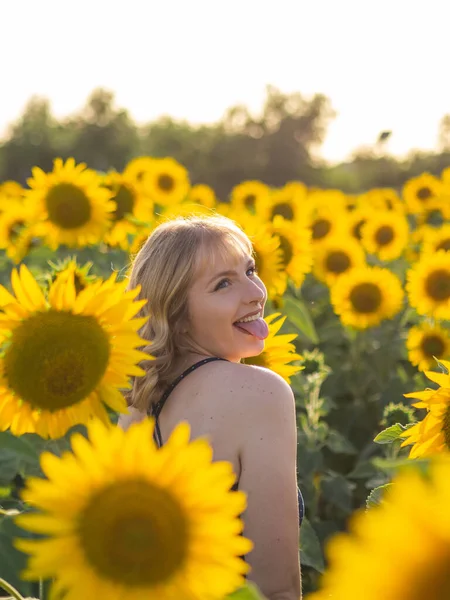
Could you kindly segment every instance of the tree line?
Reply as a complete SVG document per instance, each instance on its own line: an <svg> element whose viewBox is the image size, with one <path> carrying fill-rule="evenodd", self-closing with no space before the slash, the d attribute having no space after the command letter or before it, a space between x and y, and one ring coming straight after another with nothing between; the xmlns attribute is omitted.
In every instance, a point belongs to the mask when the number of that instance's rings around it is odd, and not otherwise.
<svg viewBox="0 0 450 600"><path fill-rule="evenodd" d="M82 110L67 118L59 120L54 117L48 99L35 97L30 100L20 118L10 126L6 136L0 144L0 181L10 179L25 183L32 166L36 165L45 170L51 170L54 157L72 157L97 170L122 169L131 158L142 155L172 156L187 167L193 183L206 183L214 188L219 198L225 199L233 186L244 180L258 179L272 186L280 186L290 180L300 180L309 186L342 189L351 194L375 187L400 187L409 178L426 171L439 175L444 168L450 165L450 115L443 116L438 146L435 152L417 152L401 161L383 152L383 143L390 133L383 131L374 147L355 153L351 160L331 167L316 156L325 137L328 125L335 116L330 99L319 93L308 99L299 93L285 94L268 85L262 110L258 116L252 115L245 106L235 106L229 109L218 123L197 126L165 116L145 125L136 124L125 109L116 107L113 93L99 88L91 94Z"/></svg>

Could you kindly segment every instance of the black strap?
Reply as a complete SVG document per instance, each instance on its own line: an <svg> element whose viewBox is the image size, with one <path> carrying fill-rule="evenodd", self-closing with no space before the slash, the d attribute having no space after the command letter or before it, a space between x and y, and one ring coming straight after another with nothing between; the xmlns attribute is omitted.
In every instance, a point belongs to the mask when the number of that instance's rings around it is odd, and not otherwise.
<svg viewBox="0 0 450 600"><path fill-rule="evenodd" d="M223 361L227 360L219 357L209 357L196 363L187 369L173 381L173 382L166 390L160 400L156 403L151 405L150 410L151 414L155 417L155 421L154 438L159 448L163 445L161 433L158 422L158 418L166 401L174 389L185 377L200 367L210 362L222 360Z"/></svg>

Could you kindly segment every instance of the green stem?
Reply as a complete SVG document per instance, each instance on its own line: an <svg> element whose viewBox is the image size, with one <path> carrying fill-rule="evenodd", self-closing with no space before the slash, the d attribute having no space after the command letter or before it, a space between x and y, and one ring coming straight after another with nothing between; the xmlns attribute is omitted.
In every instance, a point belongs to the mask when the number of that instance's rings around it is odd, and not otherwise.
<svg viewBox="0 0 450 600"><path fill-rule="evenodd" d="M40 600L44 600L44 582L42 578L40 579L39 580L39 596Z"/></svg>
<svg viewBox="0 0 450 600"><path fill-rule="evenodd" d="M15 598L17 600L25 600L23 596L11 585L6 581L4 579L0 578L0 587L5 591Z"/></svg>

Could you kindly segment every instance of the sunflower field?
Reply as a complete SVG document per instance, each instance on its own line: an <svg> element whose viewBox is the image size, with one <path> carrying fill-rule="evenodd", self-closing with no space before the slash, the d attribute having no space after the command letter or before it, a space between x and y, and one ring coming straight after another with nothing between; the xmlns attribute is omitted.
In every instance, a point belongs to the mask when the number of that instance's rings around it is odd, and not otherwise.
<svg viewBox="0 0 450 600"><path fill-rule="evenodd" d="M190 441L188 424L179 424L161 450L153 445L150 420L123 431L114 425L127 407L122 393L131 378L144 374L141 362L152 358L142 350L139 290L126 289L130 262L154 227L171 217L219 214L237 221L253 242L258 273L268 289L266 320L270 329L263 354L244 362L270 368L290 382L296 398L298 425L298 482L307 505L299 542L304 596L314 599L359 600L443 600L450 597L450 361L450 167L438 177L425 173L408 181L402 189L372 189L351 197L339 190L308 188L297 180L274 190L260 181L243 181L221 200L208 185L191 185L187 170L172 158L133 158L122 172L99 173L73 160L55 159L51 173L34 167L25 188L15 181L0 182L0 586L9 597L67 599L238 599L262 597L253 585L244 585L248 566L240 557L251 551L252 543L241 535L238 521L247 504L244 492L230 492L235 477L229 464L212 462L211 450L205 440Z"/></svg>

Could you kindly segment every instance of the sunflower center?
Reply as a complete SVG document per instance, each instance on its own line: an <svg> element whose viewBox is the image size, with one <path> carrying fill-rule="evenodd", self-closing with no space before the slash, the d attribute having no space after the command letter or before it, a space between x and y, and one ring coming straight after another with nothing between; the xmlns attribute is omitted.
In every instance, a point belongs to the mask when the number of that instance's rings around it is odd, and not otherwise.
<svg viewBox="0 0 450 600"><path fill-rule="evenodd" d="M173 190L175 184L174 180L172 176L168 174L161 174L158 178L157 184L160 189L166 192L169 192Z"/></svg>
<svg viewBox="0 0 450 600"><path fill-rule="evenodd" d="M283 265L286 266L289 264L293 256L293 248L291 243L285 236L278 234L280 241L280 247L283 253Z"/></svg>
<svg viewBox="0 0 450 600"><path fill-rule="evenodd" d="M328 254L325 261L325 267L327 271L333 273L337 274L341 274L349 269L351 262L349 257L344 251L336 250L338 251L333 251Z"/></svg>
<svg viewBox="0 0 450 600"><path fill-rule="evenodd" d="M435 301L444 301L450 298L450 272L443 269L439 269L429 274L425 283L425 288L428 295Z"/></svg>
<svg viewBox="0 0 450 600"><path fill-rule="evenodd" d="M382 294L379 288L376 284L369 282L365 282L355 286L350 293L350 300L355 311L361 313L372 313L377 311L381 304L382 300Z"/></svg>
<svg viewBox="0 0 450 600"><path fill-rule="evenodd" d="M382 226L376 231L375 238L376 243L380 246L388 245L393 241L394 237L394 233L393 228L387 225Z"/></svg>
<svg viewBox="0 0 450 600"><path fill-rule="evenodd" d="M361 240L362 236L361 230L366 221L365 219L362 219L356 223L353 228L353 235L359 240Z"/></svg>
<svg viewBox="0 0 450 600"><path fill-rule="evenodd" d="M325 219L317 219L312 226L312 238L315 240L320 239L326 236L329 232L331 228L331 224L329 220Z"/></svg>
<svg viewBox="0 0 450 600"><path fill-rule="evenodd" d="M293 221L294 217L294 212L291 205L286 202L274 205L271 215L272 221L275 216L279 215L283 217L287 220Z"/></svg>
<svg viewBox="0 0 450 600"><path fill-rule="evenodd" d="M135 201L135 197L131 190L125 185L121 184L118 188L116 194L113 198L117 205L113 218L116 221L121 220L128 214L132 213Z"/></svg>
<svg viewBox="0 0 450 600"><path fill-rule="evenodd" d="M425 201L429 199L432 195L431 189L427 187L423 187L417 190L417 198L422 201Z"/></svg>
<svg viewBox="0 0 450 600"><path fill-rule="evenodd" d="M421 348L424 355L430 358L434 356L438 358L442 356L444 353L446 346L444 342L440 336L436 335L428 335L423 338L421 345Z"/></svg>
<svg viewBox="0 0 450 600"><path fill-rule="evenodd" d="M244 197L243 201L246 208L250 210L252 210L255 208L256 196L255 194L248 194L248 195Z"/></svg>
<svg viewBox="0 0 450 600"><path fill-rule="evenodd" d="M46 206L50 220L59 227L63 229L73 229L81 227L90 221L91 215L91 203L85 193L78 187L69 183L60 183L51 188L46 195Z"/></svg>
<svg viewBox="0 0 450 600"><path fill-rule="evenodd" d="M441 250L449 251L450 249L450 238L446 238L448 239L443 240L437 245L436 250L436 251Z"/></svg>
<svg viewBox="0 0 450 600"><path fill-rule="evenodd" d="M162 584L175 575L185 562L188 553L189 531L188 522L180 504L173 495L164 489L147 481L138 479L112 483L94 494L80 516L78 527L81 546L90 565L101 575L113 582L132 587L157 585Z"/></svg>
<svg viewBox="0 0 450 600"><path fill-rule="evenodd" d="M71 406L81 401L91 393L101 380L107 368L110 354L109 337L94 317L50 310L34 314L13 330L11 341L5 352L4 361L5 375L9 387L16 395L36 409L55 411Z"/></svg>

